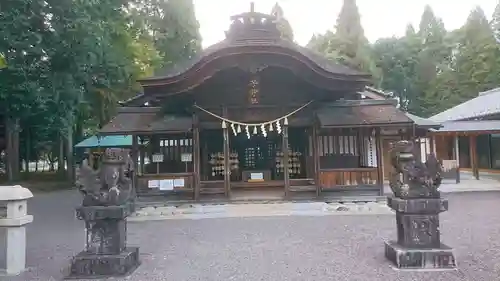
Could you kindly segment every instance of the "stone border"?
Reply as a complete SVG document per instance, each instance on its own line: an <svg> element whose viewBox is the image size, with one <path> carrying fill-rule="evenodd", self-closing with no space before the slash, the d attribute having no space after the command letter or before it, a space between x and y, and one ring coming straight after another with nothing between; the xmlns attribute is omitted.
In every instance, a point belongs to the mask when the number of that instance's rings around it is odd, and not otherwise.
<svg viewBox="0 0 500 281"><path fill-rule="evenodd" d="M258 204L254 203L242 204L222 204L214 205L190 204L178 206L145 207L139 210L128 218L130 222L173 219L194 219L217 218L240 217L257 217L280 216L315 216L338 215L392 215L393 211L386 205L386 202L363 202L355 203L351 202L335 203L325 203L321 202L305 203L288 203Z"/></svg>

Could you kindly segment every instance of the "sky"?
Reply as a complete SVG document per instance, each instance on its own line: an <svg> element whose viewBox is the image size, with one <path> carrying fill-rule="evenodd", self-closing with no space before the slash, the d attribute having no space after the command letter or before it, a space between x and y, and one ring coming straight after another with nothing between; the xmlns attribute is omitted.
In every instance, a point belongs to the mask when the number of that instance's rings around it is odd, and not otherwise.
<svg viewBox="0 0 500 281"><path fill-rule="evenodd" d="M218 0L194 0L196 15L199 22L204 48L224 39L224 33L230 25L229 16L250 11L250 2L254 2L256 12L270 13L274 4L278 2L284 10L284 15L290 23L294 31L295 40L302 45L306 45L314 33L321 33L333 28L342 4L343 0ZM481 6L488 18L492 15L498 0L356 0L361 16L361 21L364 28L366 37L373 43L379 38L404 35L407 24L411 23L417 28L426 3L432 7L436 15L442 18L447 29L452 30L458 28L464 24L470 11L476 6Z"/></svg>

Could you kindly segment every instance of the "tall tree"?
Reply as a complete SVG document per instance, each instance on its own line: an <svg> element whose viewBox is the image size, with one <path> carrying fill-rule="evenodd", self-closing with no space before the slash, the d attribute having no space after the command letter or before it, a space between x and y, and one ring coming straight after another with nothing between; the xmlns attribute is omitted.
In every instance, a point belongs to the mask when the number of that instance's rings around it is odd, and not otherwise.
<svg viewBox="0 0 500 281"><path fill-rule="evenodd" d="M150 37L162 60L162 67L169 67L192 57L201 50L201 36L199 32L199 25L195 15L193 0L134 0L134 5L130 8L130 12L134 17L134 22L143 29L143 37Z"/></svg>
<svg viewBox="0 0 500 281"><path fill-rule="evenodd" d="M347 60L352 60L356 58L360 49L366 47L368 41L364 34L364 30L361 24L361 19L357 5L355 0L344 0L341 10L338 17L335 29L335 33L337 40L339 55L343 57L345 56Z"/></svg>
<svg viewBox="0 0 500 281"><path fill-rule="evenodd" d="M355 0L344 0L342 8L339 14L335 28L335 32L328 32L324 35L317 35L311 39L308 45L311 48L324 54L329 58L371 74L374 76L374 82L379 80L380 72L374 63L371 54L369 43L364 34L357 5Z"/></svg>
<svg viewBox="0 0 500 281"><path fill-rule="evenodd" d="M291 41L293 41L294 37L293 30L290 24L286 18L285 18L283 9L282 8L277 2L273 7L271 13L272 15L276 17L278 27L281 32L282 37Z"/></svg>
<svg viewBox="0 0 500 281"><path fill-rule="evenodd" d="M47 9L45 1L29 0L18 0L14 1L1 2L2 11L0 17L0 39L0 54L2 54L3 68L0 72L0 110L6 122L7 144L7 173L10 180L19 180L19 169L20 165L19 154L19 137L21 120L30 116L33 108L37 108L49 98L41 89L41 80L46 76L47 68L46 54L44 48L44 39L50 30L45 21Z"/></svg>
<svg viewBox="0 0 500 281"><path fill-rule="evenodd" d="M424 99L428 102L424 104L423 109L429 116L477 96L478 92L484 91L498 86L500 83L498 58L500 54L494 35L494 33L483 11L480 7L476 7L470 14L465 25L460 29L450 33L449 44L448 48L450 55L446 69L444 66L441 70L431 82L425 93Z"/></svg>
<svg viewBox="0 0 500 281"><path fill-rule="evenodd" d="M400 108L404 110L412 109L414 100L416 95L414 83L416 70L416 65L418 61L418 55L420 51L420 41L415 32L414 27L408 24L406 34L403 38L388 38L378 40L372 47L374 60L381 71L380 87L389 92L400 100Z"/></svg>
<svg viewBox="0 0 500 281"><path fill-rule="evenodd" d="M480 7L476 7L471 13L462 29L463 36L459 42L459 54L456 60L456 69L459 75L462 90L461 94L463 98L469 98L477 94L477 92L486 90L495 87L499 83L498 74L498 65L497 63L499 54L497 45L494 34L484 13Z"/></svg>
<svg viewBox="0 0 500 281"><path fill-rule="evenodd" d="M496 6L492 17L491 26L492 29L496 40L498 41L496 42L500 42L500 1L499 1Z"/></svg>

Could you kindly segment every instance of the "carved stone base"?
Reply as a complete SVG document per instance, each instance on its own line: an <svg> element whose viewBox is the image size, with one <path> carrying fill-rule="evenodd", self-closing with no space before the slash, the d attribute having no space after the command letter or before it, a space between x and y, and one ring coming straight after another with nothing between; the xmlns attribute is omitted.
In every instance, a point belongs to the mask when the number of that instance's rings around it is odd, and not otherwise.
<svg viewBox="0 0 500 281"><path fill-rule="evenodd" d="M96 279L112 277L122 277L130 274L140 265L139 256L139 248L135 247L126 248L126 249L119 254L112 255L100 254L94 254L86 252L81 252L72 259L69 275L65 279Z"/></svg>
<svg viewBox="0 0 500 281"><path fill-rule="evenodd" d="M385 256L399 269L412 269L431 270L456 269L456 261L455 256L451 248L443 244L438 248L412 248L401 246L394 241L385 242Z"/></svg>

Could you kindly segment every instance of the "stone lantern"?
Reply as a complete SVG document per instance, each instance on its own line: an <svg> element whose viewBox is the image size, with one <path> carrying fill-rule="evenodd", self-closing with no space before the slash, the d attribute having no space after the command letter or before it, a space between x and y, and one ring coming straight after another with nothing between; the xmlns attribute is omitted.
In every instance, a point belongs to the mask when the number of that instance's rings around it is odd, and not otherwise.
<svg viewBox="0 0 500 281"><path fill-rule="evenodd" d="M27 214L27 200L33 196L29 189L18 186L0 186L0 229L5 235L4 246L0 240L0 272L4 272L8 275L17 275L25 270L26 260L26 225L33 221L33 216Z"/></svg>

